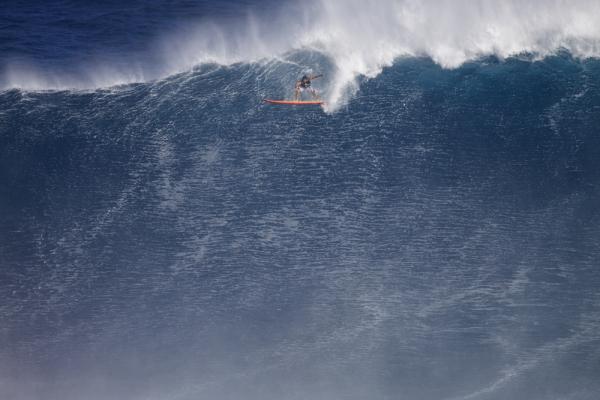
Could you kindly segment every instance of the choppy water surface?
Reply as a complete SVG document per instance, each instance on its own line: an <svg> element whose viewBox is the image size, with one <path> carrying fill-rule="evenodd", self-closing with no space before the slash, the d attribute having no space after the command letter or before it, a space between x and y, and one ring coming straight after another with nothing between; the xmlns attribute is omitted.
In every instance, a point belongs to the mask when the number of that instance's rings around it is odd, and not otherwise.
<svg viewBox="0 0 600 400"><path fill-rule="evenodd" d="M89 90L26 91L10 87L0 94L0 365L0 398L24 399L596 399L600 393L600 269L600 135L600 61L575 58L566 50L538 61L531 56L501 60L490 55L447 70L428 58L401 57L371 80L359 75L357 85L343 87L344 95L324 109L262 105L263 97L291 97L294 79L309 69L326 73L314 86L334 100L340 71L337 59L317 49L304 49L275 58L229 65L201 64L190 70L147 82Z"/></svg>

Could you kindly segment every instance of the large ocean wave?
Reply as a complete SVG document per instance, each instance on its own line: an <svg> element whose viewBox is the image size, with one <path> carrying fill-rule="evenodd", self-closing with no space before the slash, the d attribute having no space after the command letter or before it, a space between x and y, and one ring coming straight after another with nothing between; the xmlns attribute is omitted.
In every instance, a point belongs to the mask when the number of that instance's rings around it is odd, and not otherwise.
<svg viewBox="0 0 600 400"><path fill-rule="evenodd" d="M119 50L120 60L99 57L99 62L4 64L4 87L0 99L0 398L19 400L141 399L358 400L366 399L477 400L595 400L600 397L600 269L600 61L597 56L599 4L582 1L483 2L377 1L367 7L355 0L330 4L316 1L307 5L289 4L263 14L252 8L247 19L207 17L150 41L150 55ZM325 111L317 107L278 107L261 102L266 97L292 97L294 80L309 70L326 74L314 84L330 102Z"/></svg>
<svg viewBox="0 0 600 400"><path fill-rule="evenodd" d="M358 0L330 1L314 0L310 2L289 3L267 10L249 9L247 16L241 19L204 19L163 36L149 45L152 49L151 61L138 59L125 53L119 62L104 61L75 67L66 75L64 71L36 65L13 65L9 62L4 66L0 80L1 87L37 90L97 88L163 78L208 62L229 65L237 63L269 63L274 60L291 61L299 51L317 51L328 59L332 67L328 79L327 100L334 109L357 90L357 76L374 77L400 57L428 57L446 68L455 68L468 61L492 55L501 58L522 55L537 59L565 50L579 58L597 57L600 53L600 2L585 0L566 1L552 0L522 2L514 0L500 2L488 0L468 1L433 0L417 1L408 0L380 1L367 5ZM300 70L311 69L304 62Z"/></svg>
<svg viewBox="0 0 600 400"><path fill-rule="evenodd" d="M0 261L3 273L0 340L10 345L0 348L1 395L16 399L301 399L390 399L403 392L408 399L548 399L548 392L566 398L590 400L598 397L599 300L600 212L598 208L600 61L576 61L567 52L535 63L514 58L501 61L492 57L448 71L427 59L406 59L361 84L361 91L336 113L259 104L265 95L285 96L300 65L336 68L321 52L304 51L282 61L226 66L210 63L159 81L85 92L27 92L13 89L0 94Z"/></svg>

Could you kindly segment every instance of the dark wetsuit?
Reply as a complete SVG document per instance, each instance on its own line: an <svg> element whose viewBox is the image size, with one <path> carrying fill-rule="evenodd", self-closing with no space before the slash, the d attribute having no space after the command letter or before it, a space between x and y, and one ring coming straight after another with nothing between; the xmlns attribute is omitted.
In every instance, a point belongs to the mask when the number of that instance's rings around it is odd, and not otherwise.
<svg viewBox="0 0 600 400"><path fill-rule="evenodd" d="M295 93L295 100L299 100L301 93L306 90L311 93L314 98L318 99L319 97L315 90L311 86L311 80L319 77L322 75L316 76L312 76L304 75L300 80L296 82Z"/></svg>
<svg viewBox="0 0 600 400"><path fill-rule="evenodd" d="M311 84L311 79L307 76L306 75L301 78L299 86L304 89L310 88Z"/></svg>

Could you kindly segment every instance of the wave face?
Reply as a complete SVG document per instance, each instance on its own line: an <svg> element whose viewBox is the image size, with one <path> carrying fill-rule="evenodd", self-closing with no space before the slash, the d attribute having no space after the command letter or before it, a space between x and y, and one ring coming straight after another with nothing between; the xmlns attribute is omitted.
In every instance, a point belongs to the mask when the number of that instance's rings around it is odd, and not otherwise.
<svg viewBox="0 0 600 400"><path fill-rule="evenodd" d="M314 3L308 15L291 3L269 11L267 26L253 3L223 3L218 13L201 1L187 24L178 19L169 33L157 38L143 29L147 16L128 27L157 46L125 44L91 68L72 60L80 52L104 55L106 44L49 47L59 60L28 60L41 88L61 88L63 78L87 88L101 68L131 69L127 56L152 61L152 70L140 61L143 82L92 90L31 91L13 88L0 94L0 398L20 400L205 399L293 400L298 399L544 400L550 398L589 400L600 398L600 269L600 112L600 60L584 57L594 45L594 26L584 24L598 9L592 2L545 2L513 7L511 2L493 3L385 2L364 10L355 3ZM262 98L290 98L294 80L309 70L326 74L314 84L330 102L327 109L265 105ZM44 40L55 43L66 29L89 39L100 29L122 36L120 12L98 14L105 25L92 25L96 14L87 11L85 29L68 18L48 30ZM492 20L503 21L487 46L469 40ZM136 15L181 15L158 2ZM3 52L9 60L29 48L24 38ZM514 35L528 46L501 47L520 27L531 35ZM271 34L279 22L299 36Z"/></svg>
<svg viewBox="0 0 600 400"><path fill-rule="evenodd" d="M600 116L600 61L580 62L565 54L540 62L488 59L448 71L425 59L404 59L363 84L357 96L335 114L315 109L261 105L263 96L290 93L286 85L299 67L282 61L265 65L207 66L160 81L108 91L35 93L12 90L0 95L0 230L1 298L0 397L16 399L298 399L388 399L545 399L549 396L578 399L598 398L600 247ZM298 63L327 64L318 53L297 53Z"/></svg>

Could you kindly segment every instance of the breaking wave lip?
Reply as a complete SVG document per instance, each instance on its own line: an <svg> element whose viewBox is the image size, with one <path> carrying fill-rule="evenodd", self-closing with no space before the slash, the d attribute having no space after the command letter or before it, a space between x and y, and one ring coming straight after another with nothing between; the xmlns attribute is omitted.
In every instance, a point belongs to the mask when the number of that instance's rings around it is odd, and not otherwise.
<svg viewBox="0 0 600 400"><path fill-rule="evenodd" d="M46 71L32 65L19 63L6 65L0 76L0 90L7 90L16 89L35 92L48 91L77 90L92 90L144 82L150 80L141 68L137 70L126 70L108 65L92 68L82 68L74 73L68 73L53 71Z"/></svg>
<svg viewBox="0 0 600 400"><path fill-rule="evenodd" d="M86 69L78 76L42 75L33 68L25 69L6 68L0 76L0 87L30 90L74 89L90 89L145 81L167 77L205 63L226 65L277 59L297 50L307 49L321 53L329 59L334 67L328 83L326 102L333 108L345 103L358 89L357 77L374 77L400 57L428 57L445 68L455 68L470 60L492 55L501 59L520 54L531 54L541 59L562 49L581 59L600 57L600 2L593 0L506 0L502 2L491 0L380 0L366 8L361 0L310 0L284 4L278 9L265 14L248 14L244 20L231 22L212 20L199 21L198 25L164 37L153 46L160 67L151 69L141 64L134 68L98 67Z"/></svg>

